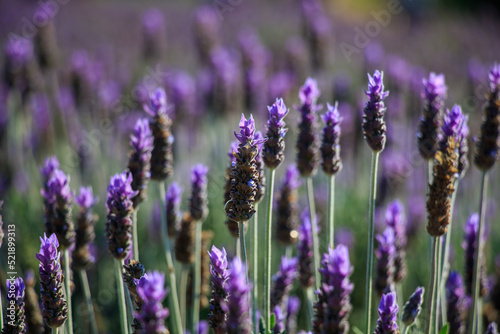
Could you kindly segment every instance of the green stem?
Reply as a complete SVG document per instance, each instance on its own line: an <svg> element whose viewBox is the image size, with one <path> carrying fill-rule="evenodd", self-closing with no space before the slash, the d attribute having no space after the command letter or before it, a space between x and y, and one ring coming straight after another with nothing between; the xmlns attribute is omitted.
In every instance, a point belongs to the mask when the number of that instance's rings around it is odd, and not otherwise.
<svg viewBox="0 0 500 334"><path fill-rule="evenodd" d="M265 291L264 308L266 316L266 330L267 332L271 331L271 311L270 307L271 285L271 272L272 252L271 248L272 234L272 224L273 202L274 181L275 177L275 169L269 169L269 186L267 196L267 214L266 255L266 283L265 285L266 289Z"/></svg>
<svg viewBox="0 0 500 334"><path fill-rule="evenodd" d="M308 329L312 329L312 320L314 316L314 310L313 306L314 302L314 294L312 286L306 289L308 305L308 314L310 321L308 321Z"/></svg>
<svg viewBox="0 0 500 334"><path fill-rule="evenodd" d="M441 237L438 238L437 251L437 272L436 277L437 275L437 280L435 284L436 288L435 295L435 302L434 327L437 331L439 327L440 307L440 292L439 288L441 285L441 263L442 259L441 255L442 249L442 241Z"/></svg>
<svg viewBox="0 0 500 334"><path fill-rule="evenodd" d="M427 334L431 334L434 323L433 318L434 314L434 310L436 299L436 283L438 274L438 270L437 266L438 262L438 253L439 237L433 237L433 241L432 252L433 256L432 261L432 268L430 285L429 290L429 296L430 296L428 304L428 310L426 326L425 333Z"/></svg>
<svg viewBox="0 0 500 334"><path fill-rule="evenodd" d="M366 281L365 292L365 333L371 333L370 329L371 323L372 294L373 280L373 265L374 243L374 210L376 198L377 176L379 152L372 152L371 178L370 189L369 214L368 242L367 253Z"/></svg>
<svg viewBox="0 0 500 334"><path fill-rule="evenodd" d="M115 260L115 271L117 287L117 296L119 304L120 319L121 333L128 333L128 322L126 306L124 284L122 274L122 261L118 260Z"/></svg>
<svg viewBox="0 0 500 334"><path fill-rule="evenodd" d="M311 223L311 228L313 247L314 264L315 284L315 288L319 290L321 280L319 271L318 270L320 264L319 243L317 231L318 231L316 215L314 199L314 191L312 177L308 177L306 182L308 201L309 210Z"/></svg>
<svg viewBox="0 0 500 334"><path fill-rule="evenodd" d="M1 293L1 287L0 290L0 328L4 329L3 328L4 326L3 315L3 309Z"/></svg>
<svg viewBox="0 0 500 334"><path fill-rule="evenodd" d="M79 270L80 280L82 285L88 313L91 333L93 334L97 334L98 333L92 300L91 293L89 286L89 280L88 282L87 272L84 270Z"/></svg>
<svg viewBox="0 0 500 334"><path fill-rule="evenodd" d="M481 316L477 315L479 310L478 305L479 299L481 298L479 293L480 287L481 264L482 262L483 251L484 217L486 208L487 188L487 175L486 171L482 171L481 189L479 215L479 222L478 231L476 237L476 241L477 249L474 256L473 282L472 289L473 296L471 297L472 304L470 308L469 319L469 333L480 333L481 327L480 329Z"/></svg>
<svg viewBox="0 0 500 334"><path fill-rule="evenodd" d="M186 264L183 264L181 272L181 277L179 289L179 296L180 312L182 321L182 325L185 329L187 325L186 299L187 295L187 284L190 266Z"/></svg>
<svg viewBox="0 0 500 334"><path fill-rule="evenodd" d="M254 333L258 333L259 325L257 320L258 290L258 267L259 263L258 256L258 204L255 204L255 213L253 217L253 222L252 226L253 232L253 245L252 249L253 253L252 260L253 264L252 279L253 283L252 298L253 302L252 307L252 316L254 328Z"/></svg>
<svg viewBox="0 0 500 334"><path fill-rule="evenodd" d="M246 248L245 233L245 222L240 222L238 223L239 229L239 234L241 238L241 245L240 243L242 258L242 262L244 263L246 270L246 281L248 285L248 264Z"/></svg>
<svg viewBox="0 0 500 334"><path fill-rule="evenodd" d="M71 299L71 272L70 267L69 250L67 249L63 251L64 255L64 268L65 280L64 278L66 295L68 314L68 318L66 324L67 324L67 328L68 334L72 334L73 332L72 308Z"/></svg>
<svg viewBox="0 0 500 334"><path fill-rule="evenodd" d="M183 333L182 321L180 315L178 300L175 272L171 250L170 241L167 232L165 204L165 182L161 180L158 184L158 188L160 199L162 205L160 210L161 216L161 231L167 265L168 281L167 283L170 288L170 292L167 297L169 301L172 323L172 333Z"/></svg>
<svg viewBox="0 0 500 334"><path fill-rule="evenodd" d="M138 236L137 216L138 207L133 211L132 215L133 221L133 259L139 261L139 255Z"/></svg>
<svg viewBox="0 0 500 334"><path fill-rule="evenodd" d="M58 334L58 328L52 328L51 331L53 334Z"/></svg>
<svg viewBox="0 0 500 334"><path fill-rule="evenodd" d="M329 188L328 197L328 205L327 216L328 214L327 221L329 241L328 243L330 247L334 248L334 205L335 183L335 176L331 175L329 176L328 177L328 190Z"/></svg>
<svg viewBox="0 0 500 334"><path fill-rule="evenodd" d="M191 333L198 333L199 312L200 306L201 282L201 242L202 226L202 222L200 221L196 222L195 239L195 253L194 276L194 286L193 297L192 314Z"/></svg>
<svg viewBox="0 0 500 334"><path fill-rule="evenodd" d="M236 256L241 259L241 245L240 247L241 241L240 236L236 237L238 238L234 238L234 242L235 252Z"/></svg>
<svg viewBox="0 0 500 334"><path fill-rule="evenodd" d="M450 215L451 218L447 230L444 248L444 253L442 256L442 263L440 283L439 291L440 295L441 305L441 310L440 314L442 323L445 324L447 323L447 307L446 302L443 302L446 291L445 288L446 283L449 273L450 268L449 257L451 241L451 237L453 222L453 218L454 206L456 198L458 187L458 179L454 185L454 192L452 196L451 202Z"/></svg>
<svg viewBox="0 0 500 334"><path fill-rule="evenodd" d="M411 326L406 327L406 325L403 332L403 334L407 334L409 331L409 329Z"/></svg>

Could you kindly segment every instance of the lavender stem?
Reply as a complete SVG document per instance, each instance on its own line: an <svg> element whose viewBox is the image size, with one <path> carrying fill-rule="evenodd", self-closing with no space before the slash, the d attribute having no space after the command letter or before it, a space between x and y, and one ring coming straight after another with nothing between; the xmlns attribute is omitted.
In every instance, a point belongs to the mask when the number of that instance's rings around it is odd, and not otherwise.
<svg viewBox="0 0 500 334"><path fill-rule="evenodd" d="M191 333L197 333L198 329L199 317L200 302L201 286L201 243L202 225L202 221L196 222L195 239L195 252L194 275L194 289L193 294L192 317L192 322L191 324L192 328Z"/></svg>
<svg viewBox="0 0 500 334"><path fill-rule="evenodd" d="M432 257L432 268L430 285L429 292L430 298L428 304L428 310L426 326L425 333L427 334L431 334L434 323L433 318L434 310L436 299L436 285L438 270L437 266L438 258L438 253L439 237L434 237L432 251L433 256Z"/></svg>
<svg viewBox="0 0 500 334"><path fill-rule="evenodd" d="M271 310L270 306L271 286L271 262L272 252L271 248L272 234L272 220L273 198L274 185L275 173L275 168L269 170L269 186L267 196L268 203L267 204L267 227L266 260L266 288L265 293L264 306L266 317L266 331L271 331Z"/></svg>
<svg viewBox="0 0 500 334"><path fill-rule="evenodd" d="M170 293L168 294L168 298L170 306L170 310L172 313L172 332L177 333L183 333L182 321L180 316L175 272L171 251L170 240L167 233L166 219L165 204L166 206L165 197L165 181L159 181L158 186L159 195L161 202L161 207L160 211L161 215L161 225L162 239L164 247L166 260L167 264L168 280L167 284L170 288Z"/></svg>
<svg viewBox="0 0 500 334"><path fill-rule="evenodd" d="M241 239L241 246L240 244L241 249L242 261L247 269L248 267L247 254L246 250L245 235L245 222L240 222L238 223L239 227L239 232ZM248 285L248 269L246 272L246 282Z"/></svg>
<svg viewBox="0 0 500 334"><path fill-rule="evenodd" d="M328 244L331 248L334 248L334 205L335 183L335 177L336 176L332 175L328 177L328 190L329 188L328 197L328 205L327 216L328 214L327 221L329 241Z"/></svg>
<svg viewBox="0 0 500 334"><path fill-rule="evenodd" d="M72 334L73 332L72 310L71 303L71 277L70 264L69 249L67 249L63 251L64 257L64 270L65 280L64 278L65 286L66 298L67 302L68 314L67 326L68 334Z"/></svg>
<svg viewBox="0 0 500 334"><path fill-rule="evenodd" d="M253 217L253 222L252 226L253 230L253 259L252 257L253 265L252 280L254 285L253 286L252 295L253 303L252 314L254 329L254 333L258 333L259 325L257 320L258 290L258 268L259 264L258 255L258 202L255 205L255 213Z"/></svg>
<svg viewBox="0 0 500 334"><path fill-rule="evenodd" d="M90 330L92 334L98 334L98 331L96 323L93 305L92 301L91 292L89 287L89 283L86 271L84 270L79 270L80 280L82 285L86 303L90 326Z"/></svg>
<svg viewBox="0 0 500 334"><path fill-rule="evenodd" d="M436 277L437 275L437 280L435 283L436 288L435 295L435 307L434 324L434 328L437 329L439 328L439 323L440 309L439 305L441 297L439 288L441 285L441 271L442 255L441 257L442 249L442 241L440 236L439 239L437 246L437 272Z"/></svg>
<svg viewBox="0 0 500 334"><path fill-rule="evenodd" d="M179 295L180 315L182 320L182 324L183 328L186 328L187 324L186 300L187 292L187 284L189 272L189 265L185 264L182 265L182 266L179 290Z"/></svg>
<svg viewBox="0 0 500 334"><path fill-rule="evenodd" d="M58 334L58 328L52 328L51 332L55 334Z"/></svg>
<svg viewBox="0 0 500 334"><path fill-rule="evenodd" d="M133 230L133 256L134 260L139 261L139 255L138 238L138 234L137 219L137 215L138 207L136 207L133 212L132 214L133 224L132 222Z"/></svg>
<svg viewBox="0 0 500 334"><path fill-rule="evenodd" d="M371 328L371 316L372 298L373 276L373 265L374 243L374 211L376 198L377 178L378 163L379 157L379 152L372 151L371 179L370 190L369 215L368 244L367 251L366 285L365 286L365 333L371 333L370 326Z"/></svg>
<svg viewBox="0 0 500 334"><path fill-rule="evenodd" d="M318 270L320 265L319 242L317 232L318 232L316 215L314 199L314 191L312 177L308 177L306 182L308 201L309 211L311 222L312 238L313 246L314 264L315 284L315 288L319 289L321 281L320 274Z"/></svg>
<svg viewBox="0 0 500 334"><path fill-rule="evenodd" d="M1 288L0 290L0 328L3 328L4 327L3 314L3 310L2 299Z"/></svg>
<svg viewBox="0 0 500 334"><path fill-rule="evenodd" d="M122 270L123 264L121 260L115 259L115 271L117 287L117 297L119 302L120 322L121 329L121 333L129 334L127 313L125 301L125 292L122 274Z"/></svg>
<svg viewBox="0 0 500 334"><path fill-rule="evenodd" d="M469 328L468 332L473 333L477 328L477 333L480 333L482 329L482 317L478 315L478 304L480 297L479 293L480 287L480 274L481 266L480 266L483 248L484 247L483 243L484 215L486 210L487 190L487 175L486 170L482 172L481 188L478 231L476 237L476 241L477 249L475 253L474 260L473 280L471 302L472 304L469 312Z"/></svg>
<svg viewBox="0 0 500 334"><path fill-rule="evenodd" d="M234 239L234 243L235 251L236 256L241 259L241 255L240 236L238 236L238 237Z"/></svg>

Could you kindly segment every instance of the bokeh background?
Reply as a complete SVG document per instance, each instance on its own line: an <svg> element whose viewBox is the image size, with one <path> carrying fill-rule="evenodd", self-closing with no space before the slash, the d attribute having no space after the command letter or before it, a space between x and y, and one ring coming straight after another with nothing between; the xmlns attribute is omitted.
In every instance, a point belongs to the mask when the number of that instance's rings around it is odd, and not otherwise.
<svg viewBox="0 0 500 334"><path fill-rule="evenodd" d="M3 211L4 224L15 224L17 231L17 267L20 274L39 267L35 257L44 228L39 166L48 155L57 155L64 172L71 174L71 189L76 190L82 185L91 185L100 199L96 209L100 218L96 228L96 265L88 272L101 332L112 333L117 315L113 274L104 234L106 189L110 176L125 169L128 160L129 136L137 118L146 116L141 107L147 92L159 85L165 87L173 109L175 144L175 172L172 178L185 187L183 208L187 208L190 166L200 162L209 165L209 215L202 229L215 231L212 243L234 252L232 239L224 224L223 196L224 174L229 161L227 152L241 113L254 114L258 129L263 129L267 114L266 106L282 95L291 111L287 117L286 157L284 165L278 171L278 185L287 165L295 161L296 125L300 114L292 108L298 102L297 91L307 76L317 78L321 91L320 104L338 100L343 119L341 144L344 167L337 177L335 222L339 241L349 244L354 271L352 278L354 283L352 325L361 327L363 311L370 152L361 135L361 115L368 72L378 69L384 70L386 86L391 92L387 102L388 145L381 158L377 224L383 227L383 212L390 201L399 198L405 205L409 229L408 276L403 285L404 296L408 296L419 285L427 285L430 265L429 238L425 231L425 164L418 154L415 141L419 116L421 112L422 79L432 71L445 74L448 87L447 109L458 103L468 115L472 138L478 135L489 66L500 59L500 6L498 1L323 1L321 7L305 6L299 1L234 0L230 1L90 1L70 0L52 1L2 0L0 4L0 45L7 45L10 38L33 37L44 18L39 9L47 7L54 35L47 33L50 59L44 65L35 54L22 59L22 64L33 77L17 81L10 89L4 77L1 84L0 105L0 199L4 200ZM165 270L159 235L159 207L157 194L151 186L138 214L141 258L146 268ZM459 186L454 216L452 263L454 269L463 272L463 224L479 206L479 171L472 166ZM494 258L500 253L500 218L498 210L500 194L499 164L491 171L486 221L489 233L486 249L488 274L495 276ZM326 178L320 171L315 178L315 196L322 225L326 217ZM205 33L216 36L216 49L205 59L197 39ZM85 334L83 298L77 291L74 315L79 331ZM204 10L211 10L214 19L197 31L196 22L202 21ZM273 267L275 271L284 248L275 244ZM6 249L1 250L2 275L5 275ZM300 208L306 208L305 194L301 189ZM0 57L1 66L8 63L5 51ZM397 6L398 13L389 12L390 6ZM261 204L261 222L265 210Z"/></svg>

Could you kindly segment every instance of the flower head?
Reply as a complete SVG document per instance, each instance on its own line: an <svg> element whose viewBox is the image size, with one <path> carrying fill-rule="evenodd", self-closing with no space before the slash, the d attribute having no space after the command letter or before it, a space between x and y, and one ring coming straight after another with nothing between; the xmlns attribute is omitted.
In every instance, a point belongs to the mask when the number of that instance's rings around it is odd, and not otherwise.
<svg viewBox="0 0 500 334"><path fill-rule="evenodd" d="M494 64L491 68L488 74L489 84L490 90L492 91L499 90L500 88L500 64Z"/></svg>
<svg viewBox="0 0 500 334"><path fill-rule="evenodd" d="M227 334L247 334L251 333L251 323L249 315L249 294L251 290L251 285L246 283L246 268L239 258L235 258L231 263L229 278L227 282L226 290L228 294L228 298L227 303L223 304L223 309L227 310Z"/></svg>
<svg viewBox="0 0 500 334"><path fill-rule="evenodd" d="M81 187L79 193L75 198L75 202L83 209L89 210L90 209L97 203L98 199L95 197L93 195L92 187Z"/></svg>
<svg viewBox="0 0 500 334"><path fill-rule="evenodd" d="M59 162L57 158L55 156L51 156L51 157L46 158L43 165L40 169L40 172L43 177L47 182L50 177L51 177L54 171L59 169Z"/></svg>
<svg viewBox="0 0 500 334"><path fill-rule="evenodd" d="M320 94L320 91L317 85L317 84L316 80L311 78L307 78L303 86L300 88L299 93L299 98L301 102L301 104L304 104L311 105L315 103Z"/></svg>
<svg viewBox="0 0 500 334"><path fill-rule="evenodd" d="M362 126L365 139L372 150L376 152L380 152L385 148L386 136L386 125L384 119L386 109L383 101L390 93L384 90L383 79L383 72L376 70L372 76L368 73L368 90L365 92L368 98L367 102L364 109L363 122Z"/></svg>
<svg viewBox="0 0 500 334"><path fill-rule="evenodd" d="M311 287L314 283L313 253L312 243L311 222L308 210L305 210L301 216L302 223L298 229L298 257L299 265L298 269L299 275L299 281L302 287Z"/></svg>
<svg viewBox="0 0 500 334"><path fill-rule="evenodd" d="M328 175L334 175L342 168L342 164L340 156L340 137L341 131L340 126L341 118L338 109L338 103L336 102L334 106L327 104L327 112L322 117L323 122L325 123L325 127L323 129L323 133L321 146L322 166L324 172Z"/></svg>
<svg viewBox="0 0 500 334"><path fill-rule="evenodd" d="M9 302L14 301L18 306L24 303L25 293L25 284L22 278L18 276L12 283L12 281L8 279L6 280L7 290L9 292L7 295L7 299ZM11 291L15 291L12 294Z"/></svg>
<svg viewBox="0 0 500 334"><path fill-rule="evenodd" d="M192 190L189 207L191 215L193 219L198 221L203 220L206 216L208 212L207 204L207 187L208 179L207 181L208 168L202 164L197 164L192 168L191 172L191 176Z"/></svg>
<svg viewBox="0 0 500 334"><path fill-rule="evenodd" d="M416 320L421 310L421 307L423 303L424 287L418 287L413 293L405 304L403 308L403 312L402 319L403 323L407 326L411 326Z"/></svg>
<svg viewBox="0 0 500 334"><path fill-rule="evenodd" d="M466 291L469 296L473 293L472 288L473 280L474 264L475 254L478 250L476 241L479 227L479 217L478 213L473 213L466 222L464 228L464 241L461 243L465 253L465 281ZM486 294L485 279L485 266L483 258L480 264L480 273L479 278L480 290L480 295L483 296ZM483 233L482 240L486 240L486 234Z"/></svg>
<svg viewBox="0 0 500 334"><path fill-rule="evenodd" d="M391 293L385 294L382 297L378 308L379 318L377 321L377 326L374 333L377 334L394 334L399 333L398 329L397 320L397 314L399 310L396 300L396 295L392 291Z"/></svg>
<svg viewBox="0 0 500 334"><path fill-rule="evenodd" d="M445 285L446 291L447 317L449 325L449 331L452 333L462 333L464 326L464 313L466 305L466 299L465 292L462 279L460 275L456 271L452 271L449 275Z"/></svg>
<svg viewBox="0 0 500 334"><path fill-rule="evenodd" d="M287 115L289 110L286 106L282 98L276 99L276 102L272 106L268 106L269 114L269 118L266 127L267 140L264 144L262 152L264 164L269 168L276 168L281 164L284 159L285 142L284 138L287 131L285 127L284 117Z"/></svg>
<svg viewBox="0 0 500 334"><path fill-rule="evenodd" d="M375 254L378 260L377 264L375 285L379 294L382 295L389 288L392 292L392 287L394 279L394 270L395 272L394 261L396 256L395 235L394 230L388 226L382 234L377 234L376 239L379 245L375 252Z"/></svg>
<svg viewBox="0 0 500 334"><path fill-rule="evenodd" d="M273 277L273 282L270 299L271 299L271 309L274 309L275 306L283 306L284 300L291 290L296 277L298 260L297 258L293 258L289 259L285 256L283 256L280 265L279 270Z"/></svg>
<svg viewBox="0 0 500 334"><path fill-rule="evenodd" d="M498 334L498 330L497 325L495 322L491 322L488 326L486 330L485 334Z"/></svg>
<svg viewBox="0 0 500 334"><path fill-rule="evenodd" d="M144 331L144 333L159 334L167 333L167 330L165 326L165 318L168 317L169 313L168 309L164 308L162 304L163 299L167 296L167 291L165 288L165 279L164 274L154 271L155 272L150 272L141 277L137 286L137 294L142 300L143 304L141 310L135 315L141 324Z"/></svg>
<svg viewBox="0 0 500 334"><path fill-rule="evenodd" d="M447 91L447 87L445 83L445 79L444 74L437 74L433 72L429 73L429 78L422 79L424 87L423 96L431 103L441 103L446 97Z"/></svg>
<svg viewBox="0 0 500 334"><path fill-rule="evenodd" d="M153 117L158 117L162 115L166 115L168 110L167 109L167 97L165 91L162 87L158 87L155 91L150 93L149 99L149 103L144 105L143 107L146 112Z"/></svg>
<svg viewBox="0 0 500 334"><path fill-rule="evenodd" d="M227 314L225 310L223 310L222 306L227 300L227 296L226 284L229 277L228 263L226 250L223 248L219 249L213 245L210 254L209 252L211 264L210 268L212 287L212 297L210 301L210 312L208 316L210 327L214 329L221 328L225 328L225 325Z"/></svg>
<svg viewBox="0 0 500 334"><path fill-rule="evenodd" d="M234 133L236 138L240 141L240 145L245 145L246 143L250 143L254 145L256 145L261 142L265 140L261 138L258 142L254 142L255 130L255 122L252 115L251 114L248 120L247 120L244 115L243 113L242 115L239 124L240 131L239 135L235 130Z"/></svg>

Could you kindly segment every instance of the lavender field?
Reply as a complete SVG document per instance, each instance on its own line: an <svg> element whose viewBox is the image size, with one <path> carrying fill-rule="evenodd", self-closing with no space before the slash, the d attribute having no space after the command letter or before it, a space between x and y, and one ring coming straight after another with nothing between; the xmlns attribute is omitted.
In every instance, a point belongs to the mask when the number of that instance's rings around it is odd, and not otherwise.
<svg viewBox="0 0 500 334"><path fill-rule="evenodd" d="M146 1L0 0L0 177L0 314L2 333L164 333L181 334L312 333L441 334L497 333L500 325L500 83L500 6L494 1L376 1L280 0Z"/></svg>

